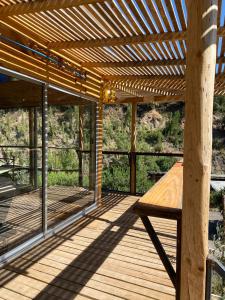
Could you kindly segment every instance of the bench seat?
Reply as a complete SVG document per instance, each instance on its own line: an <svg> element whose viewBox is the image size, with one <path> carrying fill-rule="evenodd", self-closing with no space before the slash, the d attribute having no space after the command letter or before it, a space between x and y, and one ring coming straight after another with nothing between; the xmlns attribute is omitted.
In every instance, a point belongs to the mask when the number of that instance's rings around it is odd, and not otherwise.
<svg viewBox="0 0 225 300"><path fill-rule="evenodd" d="M147 193L136 202L133 209L135 213L139 215L152 242L176 290L176 300L180 300L180 285L181 263L181 235L182 213L183 184L183 163L180 161L175 164ZM151 216L170 219L175 219L177 224L177 234L176 239L177 243L176 260L176 270L175 270L161 243L149 217Z"/></svg>
<svg viewBox="0 0 225 300"><path fill-rule="evenodd" d="M180 217L182 210L183 186L183 162L177 162L146 194L138 200L134 207L134 211L139 215L153 216L167 218L172 219L176 219Z"/></svg>

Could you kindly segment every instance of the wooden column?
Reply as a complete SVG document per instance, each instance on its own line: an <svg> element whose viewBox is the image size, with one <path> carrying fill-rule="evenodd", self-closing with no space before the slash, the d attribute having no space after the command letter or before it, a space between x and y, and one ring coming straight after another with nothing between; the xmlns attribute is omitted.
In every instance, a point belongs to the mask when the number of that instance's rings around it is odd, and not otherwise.
<svg viewBox="0 0 225 300"><path fill-rule="evenodd" d="M136 194L136 154L135 156L136 149L136 125L137 109L137 105L136 103L132 103L132 107L131 126L131 147L130 166L130 190L131 194Z"/></svg>
<svg viewBox="0 0 225 300"><path fill-rule="evenodd" d="M103 103L102 99L100 99L97 105L96 122L96 200L98 205L100 205L102 202L101 203L102 183L102 177L103 157L102 153L103 143Z"/></svg>
<svg viewBox="0 0 225 300"><path fill-rule="evenodd" d="M78 154L79 166L79 186L82 187L83 185L83 154L82 152L84 148L84 141L83 143L84 135L83 129L84 125L84 107L85 106L81 105L79 107L79 150Z"/></svg>
<svg viewBox="0 0 225 300"><path fill-rule="evenodd" d="M212 141L212 126L213 102L216 55L217 27L217 0L190 0L186 2L188 6L187 58L186 83L185 129L184 136L184 179L183 202L182 225L182 244L181 267L181 299L201 300L205 299L206 260L208 252L208 223L209 201L211 165Z"/></svg>

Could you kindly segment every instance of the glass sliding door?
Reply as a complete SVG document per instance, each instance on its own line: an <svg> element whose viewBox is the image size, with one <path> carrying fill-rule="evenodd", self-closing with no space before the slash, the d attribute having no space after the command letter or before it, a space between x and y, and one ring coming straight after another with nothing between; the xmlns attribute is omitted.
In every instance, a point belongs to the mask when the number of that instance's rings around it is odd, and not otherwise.
<svg viewBox="0 0 225 300"><path fill-rule="evenodd" d="M95 201L96 163L96 103L81 98L50 87L43 83L38 84L31 79L27 80L21 74L18 78L0 73L0 263L11 255L9 251L19 247L16 251L25 251L32 241L40 241L45 238L45 233L54 234L54 226L62 227L78 217L77 213L92 208Z"/></svg>
<svg viewBox="0 0 225 300"><path fill-rule="evenodd" d="M41 169L42 161L42 86L32 82L16 78L8 75L0 74L0 256L13 248L21 244L42 231L42 195L41 191L42 183Z"/></svg>
<svg viewBox="0 0 225 300"><path fill-rule="evenodd" d="M48 188L47 192L48 196L48 227L51 227L65 220L69 217L79 212L90 205L94 203L95 197L95 123L96 106L94 103L57 90L49 87L48 94L49 107L48 112Z"/></svg>

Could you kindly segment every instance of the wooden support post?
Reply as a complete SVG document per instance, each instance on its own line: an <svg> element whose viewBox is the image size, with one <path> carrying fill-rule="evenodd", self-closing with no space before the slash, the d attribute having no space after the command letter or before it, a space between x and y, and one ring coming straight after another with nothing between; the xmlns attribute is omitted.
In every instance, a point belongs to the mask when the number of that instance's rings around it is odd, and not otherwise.
<svg viewBox="0 0 225 300"><path fill-rule="evenodd" d="M101 97L97 105L96 122L96 201L99 206L102 202L101 202L102 182L102 177L103 157L102 153L103 143L103 101Z"/></svg>
<svg viewBox="0 0 225 300"><path fill-rule="evenodd" d="M132 107L131 126L131 146L130 165L130 190L131 194L136 194L136 152L136 123L137 109L137 105L136 103L132 103Z"/></svg>
<svg viewBox="0 0 225 300"><path fill-rule="evenodd" d="M82 151L84 150L84 140L83 142L84 136L83 128L84 126L84 107L85 106L81 105L79 107L79 150L78 154L79 166L79 186L82 187L83 185L83 155Z"/></svg>
<svg viewBox="0 0 225 300"><path fill-rule="evenodd" d="M185 300L201 300L205 299L206 266L206 260L208 253L208 223L209 201L211 165L212 143L212 131L213 99L215 75L217 30L217 0L187 0L188 15L187 56L185 114L184 153L184 174L183 201L182 224L182 244L181 267L181 294L180 299Z"/></svg>

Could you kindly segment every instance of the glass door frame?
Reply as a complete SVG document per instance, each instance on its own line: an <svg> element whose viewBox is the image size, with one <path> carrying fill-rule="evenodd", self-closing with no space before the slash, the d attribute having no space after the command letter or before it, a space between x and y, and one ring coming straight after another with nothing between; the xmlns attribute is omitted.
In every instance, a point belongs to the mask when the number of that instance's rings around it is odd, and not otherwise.
<svg viewBox="0 0 225 300"><path fill-rule="evenodd" d="M46 239L60 231L73 223L78 220L85 215L90 212L97 208L97 203L96 199L97 191L97 183L96 185L97 176L98 148L97 150L98 131L98 127L96 126L97 110L97 103L95 98L74 92L60 87L56 85L47 83L47 82L36 79L32 77L10 69L4 67L0 67L0 73L10 76L13 76L19 79L28 81L32 83L38 84L42 86L42 99L40 99L42 106L42 232L38 234L17 246L11 250L0 256L0 267L4 266L7 263L26 252ZM73 96L79 97L92 102L96 103L95 116L95 174L94 203L71 216L52 227L48 228L47 200L48 196L48 186L47 188L48 180L48 112L48 89L51 88L57 90Z"/></svg>

